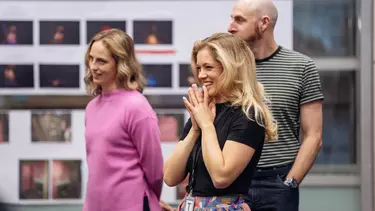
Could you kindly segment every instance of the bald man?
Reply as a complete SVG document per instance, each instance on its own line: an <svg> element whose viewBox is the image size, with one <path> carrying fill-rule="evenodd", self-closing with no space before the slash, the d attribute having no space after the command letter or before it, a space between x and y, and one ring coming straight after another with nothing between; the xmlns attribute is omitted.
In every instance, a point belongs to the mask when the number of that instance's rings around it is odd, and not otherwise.
<svg viewBox="0 0 375 211"><path fill-rule="evenodd" d="M312 59L300 53L283 47L277 44L274 38L274 31L278 17L277 9L271 0L238 0L232 9L231 20L227 31L247 41L255 56L257 67L257 78L263 84L272 104L271 108L279 128L279 138L264 145L262 155L252 180L252 184L246 199L252 211L297 211L299 204L299 185L312 166L322 144L322 102L324 98L321 87L318 71ZM302 132L300 137L300 128Z"/></svg>

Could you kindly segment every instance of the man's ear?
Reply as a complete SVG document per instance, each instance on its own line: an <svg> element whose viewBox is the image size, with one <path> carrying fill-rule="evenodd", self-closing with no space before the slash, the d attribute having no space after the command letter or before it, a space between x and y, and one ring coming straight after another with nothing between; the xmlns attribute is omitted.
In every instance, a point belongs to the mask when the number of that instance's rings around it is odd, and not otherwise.
<svg viewBox="0 0 375 211"><path fill-rule="evenodd" d="M261 19L261 32L267 31L265 30L269 27L270 23L270 18L267 16L263 16Z"/></svg>

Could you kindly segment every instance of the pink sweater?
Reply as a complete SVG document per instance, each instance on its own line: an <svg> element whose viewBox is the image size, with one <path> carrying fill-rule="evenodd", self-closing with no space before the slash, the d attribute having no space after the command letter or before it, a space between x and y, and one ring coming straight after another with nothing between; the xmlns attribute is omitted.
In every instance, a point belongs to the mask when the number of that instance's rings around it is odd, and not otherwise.
<svg viewBox="0 0 375 211"><path fill-rule="evenodd" d="M156 114L145 97L137 91L116 90L112 92L96 97L87 105L85 113L85 130L87 161L89 172L86 196L83 211L143 211L143 197L147 195L151 211L161 211L159 203L163 182L163 161L160 140L160 132L158 126Z"/></svg>

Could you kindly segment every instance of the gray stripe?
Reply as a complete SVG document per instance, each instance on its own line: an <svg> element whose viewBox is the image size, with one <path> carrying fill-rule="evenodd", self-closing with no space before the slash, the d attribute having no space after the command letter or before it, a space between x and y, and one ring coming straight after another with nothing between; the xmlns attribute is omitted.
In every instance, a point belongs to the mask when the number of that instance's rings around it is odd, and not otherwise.
<svg viewBox="0 0 375 211"><path fill-rule="evenodd" d="M271 109L279 127L279 140L268 142L264 147L261 158L258 165L260 167L266 167L283 165L294 161L300 146L299 133L300 122L299 121L299 105L316 100L323 99L319 77L317 69L314 63L309 57L294 51L282 48L279 53L269 60L257 64L257 78L265 87L266 94L270 99L272 104Z"/></svg>

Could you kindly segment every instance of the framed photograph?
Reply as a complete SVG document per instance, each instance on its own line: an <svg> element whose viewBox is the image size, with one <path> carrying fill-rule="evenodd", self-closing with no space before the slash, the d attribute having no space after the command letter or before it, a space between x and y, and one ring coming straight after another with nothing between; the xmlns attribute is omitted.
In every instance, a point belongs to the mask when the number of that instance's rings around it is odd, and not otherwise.
<svg viewBox="0 0 375 211"><path fill-rule="evenodd" d="M90 42L93 36L100 32L108 29L115 28L119 29L125 32L126 32L126 21L87 21L87 25L86 23L87 28L86 39L88 44Z"/></svg>
<svg viewBox="0 0 375 211"><path fill-rule="evenodd" d="M3 65L0 65L0 87L3 88L33 88L34 86L34 68L32 64L30 65L22 65L7 64Z"/></svg>
<svg viewBox="0 0 375 211"><path fill-rule="evenodd" d="M162 142L176 142L180 140L180 137L184 126L185 120L185 115L183 110L181 111L168 110L168 109L163 110L159 109L161 110L156 110L161 137L160 137Z"/></svg>
<svg viewBox="0 0 375 211"><path fill-rule="evenodd" d="M1 32L0 33L0 44L3 45L32 45L33 43L33 22L31 21L0 21Z"/></svg>
<svg viewBox="0 0 375 211"><path fill-rule="evenodd" d="M192 84L196 83L195 77L194 76L191 70L191 68L190 64L179 64L179 86L182 87L191 87L192 85Z"/></svg>
<svg viewBox="0 0 375 211"><path fill-rule="evenodd" d="M52 64L54 65L48 64L41 64L39 67L40 74L39 77L40 87L43 88L79 88L80 86L80 69L79 65L68 65Z"/></svg>
<svg viewBox="0 0 375 211"><path fill-rule="evenodd" d="M42 111L33 110L31 115L32 137L32 142L71 142L72 133L71 130L71 113L67 111L52 110L48 110Z"/></svg>
<svg viewBox="0 0 375 211"><path fill-rule="evenodd" d="M133 33L134 33L133 37L135 44L140 44L155 45L166 44L170 45L173 44L173 22L170 20L161 20L157 21L153 20L137 20L133 22Z"/></svg>
<svg viewBox="0 0 375 211"><path fill-rule="evenodd" d="M0 144L9 142L9 116L7 112L0 111Z"/></svg>
<svg viewBox="0 0 375 211"><path fill-rule="evenodd" d="M147 86L150 87L166 87L164 88L172 87L172 65L170 64L144 64L143 67L147 80Z"/></svg>
<svg viewBox="0 0 375 211"><path fill-rule="evenodd" d="M81 160L53 160L52 167L52 199L80 199L82 192L82 185L81 164Z"/></svg>
<svg viewBox="0 0 375 211"><path fill-rule="evenodd" d="M80 43L80 25L79 21L40 21L40 44L43 45L79 45Z"/></svg>
<svg viewBox="0 0 375 211"><path fill-rule="evenodd" d="M49 193L49 171L48 160L20 160L19 165L19 171L20 175L19 180L19 199L48 199Z"/></svg>

